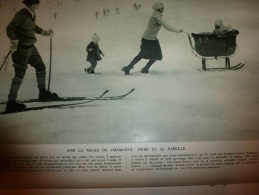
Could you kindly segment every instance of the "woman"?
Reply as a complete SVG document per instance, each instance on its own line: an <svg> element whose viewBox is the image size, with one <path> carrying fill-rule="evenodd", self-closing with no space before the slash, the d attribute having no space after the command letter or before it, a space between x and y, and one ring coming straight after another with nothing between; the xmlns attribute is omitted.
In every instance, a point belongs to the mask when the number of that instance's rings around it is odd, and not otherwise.
<svg viewBox="0 0 259 195"><path fill-rule="evenodd" d="M178 30L172 27L165 22L162 17L162 13L164 12L164 5L161 3L155 3L151 8L155 11L154 12L150 19L147 27L143 34L142 38L141 47L140 45L141 50L137 56L133 59L129 65L122 68L122 71L124 71L125 75L129 75L130 69L132 69L136 63L137 64L141 59L148 59L149 61L146 65L141 71L141 73L147 74L149 73L149 69L156 60L162 60L162 54L159 42L157 38L157 35L161 28L161 26L165 28L167 30L171 32L180 33L182 32L182 30Z"/></svg>

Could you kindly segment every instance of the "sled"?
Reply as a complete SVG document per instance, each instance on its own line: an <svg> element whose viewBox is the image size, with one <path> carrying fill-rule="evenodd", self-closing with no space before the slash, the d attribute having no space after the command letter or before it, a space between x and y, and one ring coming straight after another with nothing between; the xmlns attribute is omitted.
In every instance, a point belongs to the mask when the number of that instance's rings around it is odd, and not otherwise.
<svg viewBox="0 0 259 195"><path fill-rule="evenodd" d="M224 33L225 34L216 34L207 32L203 33L191 33L191 35L187 33L191 47L192 50L195 56L201 58L202 60L202 69L206 71L207 70L206 63L207 60L215 59L216 60L219 58L225 58L225 68L218 68L219 69L227 69L231 70L232 68L236 70L244 66L244 64L239 64L233 67L231 67L230 62L230 57L236 55L238 46L237 46L236 42L236 38L240 31L234 30L233 31ZM194 39L194 43L193 45L193 41Z"/></svg>

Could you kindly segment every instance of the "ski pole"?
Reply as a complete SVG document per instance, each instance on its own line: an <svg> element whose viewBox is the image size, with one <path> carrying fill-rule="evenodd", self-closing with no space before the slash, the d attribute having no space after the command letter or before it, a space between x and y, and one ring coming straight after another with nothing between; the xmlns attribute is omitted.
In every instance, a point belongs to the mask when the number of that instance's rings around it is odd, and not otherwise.
<svg viewBox="0 0 259 195"><path fill-rule="evenodd" d="M1 66L0 71L1 71L9 56L12 52L13 51L9 51L5 58L5 59L2 65Z"/></svg>
<svg viewBox="0 0 259 195"><path fill-rule="evenodd" d="M50 88L51 75L52 61L52 37L50 37L50 55L49 70L48 85L48 92Z"/></svg>

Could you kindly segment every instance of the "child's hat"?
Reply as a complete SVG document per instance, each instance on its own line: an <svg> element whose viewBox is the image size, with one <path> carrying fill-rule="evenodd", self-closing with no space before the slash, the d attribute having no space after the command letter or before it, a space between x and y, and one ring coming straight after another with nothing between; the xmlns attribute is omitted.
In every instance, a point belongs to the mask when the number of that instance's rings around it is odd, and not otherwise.
<svg viewBox="0 0 259 195"><path fill-rule="evenodd" d="M164 7L163 3L155 3L152 7L153 10L158 10L162 8L164 8Z"/></svg>
<svg viewBox="0 0 259 195"><path fill-rule="evenodd" d="M216 26L223 26L223 21L219 19L215 21L214 24Z"/></svg>
<svg viewBox="0 0 259 195"><path fill-rule="evenodd" d="M95 33L94 34L92 37L92 41L95 42L99 42L100 41L100 37Z"/></svg>

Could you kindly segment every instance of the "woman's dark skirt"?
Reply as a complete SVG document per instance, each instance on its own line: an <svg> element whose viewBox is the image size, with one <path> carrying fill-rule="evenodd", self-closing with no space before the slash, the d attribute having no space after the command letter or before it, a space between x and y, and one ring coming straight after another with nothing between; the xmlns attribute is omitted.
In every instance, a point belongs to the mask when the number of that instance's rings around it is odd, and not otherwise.
<svg viewBox="0 0 259 195"><path fill-rule="evenodd" d="M160 45L158 40L149 40L142 38L140 49L141 47L141 49L140 53L138 55L145 59L151 60L162 60L162 53Z"/></svg>

